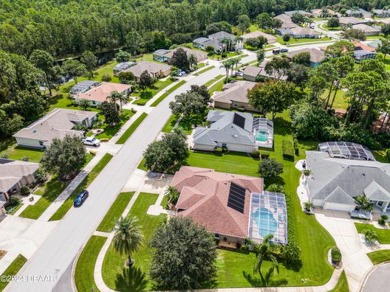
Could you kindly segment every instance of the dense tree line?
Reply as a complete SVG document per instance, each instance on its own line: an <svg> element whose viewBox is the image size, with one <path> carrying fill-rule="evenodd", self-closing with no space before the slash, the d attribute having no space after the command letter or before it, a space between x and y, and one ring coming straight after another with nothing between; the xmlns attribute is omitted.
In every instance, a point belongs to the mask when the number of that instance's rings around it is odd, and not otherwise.
<svg viewBox="0 0 390 292"><path fill-rule="evenodd" d="M279 14L286 10L319 8L325 6L339 4L340 0L195 0L152 0L82 0L78 1L60 0L19 0L11 1L0 1L0 48L7 51L28 56L36 49L46 50L56 58L74 54L79 54L87 50L97 52L125 46L131 50L142 48L148 50L156 48L153 44L159 43L160 48L170 45L165 36L178 43L189 41L195 36L202 34L211 23L226 21L231 24L238 25L243 29L248 26L248 18L254 20L260 13L265 12ZM347 7L360 6L365 8L382 7L390 4L390 0L341 0Z"/></svg>

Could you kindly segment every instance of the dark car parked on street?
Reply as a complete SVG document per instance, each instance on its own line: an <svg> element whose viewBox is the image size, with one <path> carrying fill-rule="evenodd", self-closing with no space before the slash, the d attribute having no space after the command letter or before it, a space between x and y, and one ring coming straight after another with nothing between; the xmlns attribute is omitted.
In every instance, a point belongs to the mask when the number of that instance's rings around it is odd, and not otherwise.
<svg viewBox="0 0 390 292"><path fill-rule="evenodd" d="M82 205L89 195L89 192L86 190L84 190L80 192L77 196L74 201L74 207L80 207Z"/></svg>

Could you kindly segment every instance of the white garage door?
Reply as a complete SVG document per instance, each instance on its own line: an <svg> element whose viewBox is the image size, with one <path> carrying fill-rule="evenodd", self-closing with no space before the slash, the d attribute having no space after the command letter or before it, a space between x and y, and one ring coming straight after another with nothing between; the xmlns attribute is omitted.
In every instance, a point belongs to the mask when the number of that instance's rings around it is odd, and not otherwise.
<svg viewBox="0 0 390 292"><path fill-rule="evenodd" d="M354 206L352 205L341 204L335 203L331 203L327 202L326 204L325 202L323 209L339 211L343 211L348 212L353 210L354 208Z"/></svg>

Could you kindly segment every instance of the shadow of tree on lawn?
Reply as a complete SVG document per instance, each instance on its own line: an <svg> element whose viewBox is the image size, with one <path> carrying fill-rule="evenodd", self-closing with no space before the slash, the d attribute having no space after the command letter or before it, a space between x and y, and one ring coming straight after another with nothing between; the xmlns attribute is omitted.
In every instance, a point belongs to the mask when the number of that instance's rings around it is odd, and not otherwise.
<svg viewBox="0 0 390 292"><path fill-rule="evenodd" d="M140 268L130 267L132 268L123 268L122 270L122 274L117 274L117 278L115 282L117 292L118 291L127 291L138 292L145 291L148 283L148 280L146 280L146 273L142 272Z"/></svg>
<svg viewBox="0 0 390 292"><path fill-rule="evenodd" d="M244 271L243 270L243 275L246 280L250 283L252 287L265 287L267 286L263 283L261 279L254 276ZM288 281L287 280L283 278L284 279L275 280L271 280L269 283L268 287L277 287L287 285Z"/></svg>

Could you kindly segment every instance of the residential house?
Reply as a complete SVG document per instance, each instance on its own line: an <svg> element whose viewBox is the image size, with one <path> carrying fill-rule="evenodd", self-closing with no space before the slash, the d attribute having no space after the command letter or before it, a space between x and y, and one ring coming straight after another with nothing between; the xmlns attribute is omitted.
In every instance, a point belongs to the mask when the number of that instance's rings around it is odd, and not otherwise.
<svg viewBox="0 0 390 292"><path fill-rule="evenodd" d="M158 50L153 53L153 56L154 60L161 62L167 62L171 59L173 55L179 48L177 48L173 50ZM191 49L184 47L179 47L182 49L186 52L188 58L191 54L192 55L196 58L197 62L201 62L207 60L207 54L204 52L197 50Z"/></svg>
<svg viewBox="0 0 390 292"><path fill-rule="evenodd" d="M289 35L293 38L297 39L306 38L320 38L321 36L321 34L311 29L310 28L297 26L298 27L290 28L280 28L276 29L276 33L279 35L283 36L285 35Z"/></svg>
<svg viewBox="0 0 390 292"><path fill-rule="evenodd" d="M236 50L240 49L240 44L236 42L236 37L232 34L228 33L224 31L220 31L220 32L215 33L208 36L207 38L205 37L196 38L193 42L193 46L200 49L204 50L208 47L213 47L216 52L219 52L223 50L223 48L227 46L226 42L225 41L227 40L231 42L233 51L234 50Z"/></svg>
<svg viewBox="0 0 390 292"><path fill-rule="evenodd" d="M368 59L374 59L376 57L376 53L374 52L369 51L365 50L355 50L354 53L354 58L356 61L360 61Z"/></svg>
<svg viewBox="0 0 390 292"><path fill-rule="evenodd" d="M353 29L362 30L366 36L372 36L379 35L381 33L381 29L382 28L378 27L369 26L365 24L357 24L352 26Z"/></svg>
<svg viewBox="0 0 390 292"><path fill-rule="evenodd" d="M325 8L326 12L326 14L324 14L324 9L312 9L311 11L311 15L312 13L313 17L321 18L334 17L340 17L341 15L333 10Z"/></svg>
<svg viewBox="0 0 390 292"><path fill-rule="evenodd" d="M259 136L260 129L255 126L261 124L256 120L259 118L254 118L252 114L237 112L212 110L208 112L207 120L211 125L207 127L197 127L195 130L193 135L192 148L196 150L211 151L218 147L226 148L231 151L250 153L259 146L264 147L272 148L273 144L273 130L262 133L262 137Z"/></svg>
<svg viewBox="0 0 390 292"><path fill-rule="evenodd" d="M355 17L340 17L339 20L340 26L349 26L354 25L367 23L368 21L363 19L359 19Z"/></svg>
<svg viewBox="0 0 390 292"><path fill-rule="evenodd" d="M288 53L288 57L293 58L295 55L306 52L310 54L310 65L311 67L315 67L319 66L326 57L324 51L318 48L304 48L306 49L302 49L295 51L293 51Z"/></svg>
<svg viewBox="0 0 390 292"><path fill-rule="evenodd" d="M12 136L15 137L18 146L25 147L42 149L49 146L54 138L62 139L67 135L80 137L80 140L84 135L84 131L75 129L77 125L82 125L86 127L91 127L94 121L97 120L97 113L90 111L84 111L64 109L55 109L34 123L27 127L22 129Z"/></svg>
<svg viewBox="0 0 390 292"><path fill-rule="evenodd" d="M242 37L244 44L248 39L253 38L257 38L261 36L267 39L268 44L272 44L276 42L277 42L277 40L275 36L268 34L265 33L260 31L253 31L255 32L248 33L241 36L241 39Z"/></svg>
<svg viewBox="0 0 390 292"><path fill-rule="evenodd" d="M316 207L321 207L325 209L350 212L354 210L356 206L355 201L356 196L364 194L381 212L385 212L390 211L390 164L383 163L373 160L374 158L367 148L352 143L344 142L331 142L320 145L319 151L306 151L306 165L311 171L311 175L307 180L307 188L309 199Z"/></svg>
<svg viewBox="0 0 390 292"><path fill-rule="evenodd" d="M264 183L262 178L220 172L216 172L212 169L183 166L175 175L171 184L181 193L176 206L176 216L186 217L201 225L214 234L220 246L236 248L238 243L242 244L249 236L252 240L261 241L265 233L274 235L274 241L284 244L287 244L287 215L285 198L283 194L263 192ZM267 213L275 228L270 231L268 219L259 220L259 214L260 210Z"/></svg>
<svg viewBox="0 0 390 292"><path fill-rule="evenodd" d="M9 199L10 195L14 194L19 192L22 186L28 185L35 182L35 178L34 174L39 168L39 164L37 163L26 162L26 161L11 160L0 158L0 216L4 216L5 212L4 206Z"/></svg>
<svg viewBox="0 0 390 292"><path fill-rule="evenodd" d="M365 42L365 44L369 47L370 47L375 50L376 50L382 45L382 41L379 39L375 40Z"/></svg>
<svg viewBox="0 0 390 292"><path fill-rule="evenodd" d="M265 79L269 78L272 79L287 80L287 76L285 75L278 76L276 73L268 74L265 69L266 65L270 60L271 59L266 59L258 66L247 66L243 71L243 78L244 80L253 81L258 81L261 79Z"/></svg>
<svg viewBox="0 0 390 292"><path fill-rule="evenodd" d="M384 18L390 17L390 9L373 9L372 11L373 15L377 17Z"/></svg>
<svg viewBox="0 0 390 292"><path fill-rule="evenodd" d="M82 81L73 87L70 92L70 97L74 99L77 104L82 100L89 101L90 106L97 106L102 104L110 96L112 92L117 92L121 94L126 96L131 93L131 86L126 84L112 83L106 82ZM94 83L90 86L91 82Z"/></svg>
<svg viewBox="0 0 390 292"><path fill-rule="evenodd" d="M291 11L285 11L284 14L289 15L287 16L291 17L296 13L300 14L306 17L311 17L313 16L311 12L309 12L301 10L295 10Z"/></svg>
<svg viewBox="0 0 390 292"><path fill-rule="evenodd" d="M113 70L114 76L118 76L120 72L122 72L131 67L132 66L136 65L136 62L121 62L114 66Z"/></svg>
<svg viewBox="0 0 390 292"><path fill-rule="evenodd" d="M155 62L144 61L140 61L135 65L125 70L124 72L132 72L134 75L137 81L139 81L141 74L146 71L154 78L162 78L168 76L171 72L171 66L168 65Z"/></svg>
<svg viewBox="0 0 390 292"><path fill-rule="evenodd" d="M228 83L224 85L222 91L218 91L213 94L212 98L214 101L214 107L218 108L227 109L235 109L240 108L249 111L258 111L250 105L249 101L247 96L248 90L252 89L256 84L255 82L243 81L235 81L237 82Z"/></svg>
<svg viewBox="0 0 390 292"><path fill-rule="evenodd" d="M369 18L371 17L371 13L363 9L359 8L352 8L354 9L350 9L345 12L345 15L348 17L367 18Z"/></svg>
<svg viewBox="0 0 390 292"><path fill-rule="evenodd" d="M281 14L279 15L274 17L274 19L280 20L282 22L282 26L278 29L289 29L298 27L300 26L294 23L293 24L291 17L286 14Z"/></svg>

